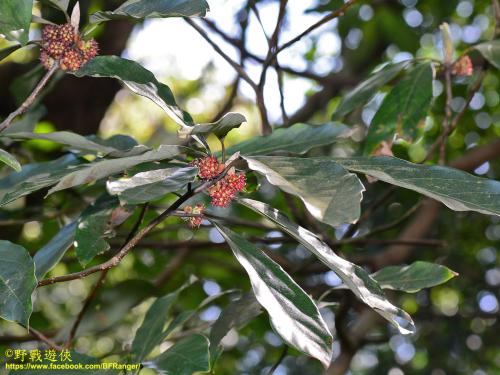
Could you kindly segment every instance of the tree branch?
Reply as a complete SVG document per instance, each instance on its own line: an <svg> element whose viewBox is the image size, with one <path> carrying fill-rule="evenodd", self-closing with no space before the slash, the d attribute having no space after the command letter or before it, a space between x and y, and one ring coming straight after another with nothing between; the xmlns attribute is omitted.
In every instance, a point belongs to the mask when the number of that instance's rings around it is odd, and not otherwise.
<svg viewBox="0 0 500 375"><path fill-rule="evenodd" d="M36 86L32 92L21 105L18 109L8 115L8 116L0 125L0 133L10 126L13 120L18 116L26 112L36 99L50 79L58 69L59 67L58 63L54 63L53 67L45 73L45 74Z"/></svg>

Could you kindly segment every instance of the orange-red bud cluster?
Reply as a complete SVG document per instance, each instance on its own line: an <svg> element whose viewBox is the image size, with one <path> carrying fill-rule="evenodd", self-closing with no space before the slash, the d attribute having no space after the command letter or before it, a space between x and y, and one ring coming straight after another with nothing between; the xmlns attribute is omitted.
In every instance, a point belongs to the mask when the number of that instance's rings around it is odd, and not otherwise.
<svg viewBox="0 0 500 375"><path fill-rule="evenodd" d="M198 176L202 179L207 180L213 179L220 175L224 169L224 164L220 164L215 156L210 156L203 158L199 159L195 159L191 164L199 168Z"/></svg>
<svg viewBox="0 0 500 375"><path fill-rule="evenodd" d="M219 181L214 185L208 189L208 195L212 198L211 203L212 205L220 207L225 207L233 200L237 193L243 190L246 185L246 176L242 173L229 172L224 178Z"/></svg>
<svg viewBox="0 0 500 375"><path fill-rule="evenodd" d="M466 56L462 56L457 62L456 61L452 68L452 73L453 75L464 76L471 76L473 73L473 65L471 60L469 56L465 55Z"/></svg>
<svg viewBox="0 0 500 375"><path fill-rule="evenodd" d="M183 211L187 214L193 214L202 215L205 209L205 206L201 203L197 203L195 207L189 206L185 206ZM194 216L187 218L187 219L191 228L198 228L201 224L203 220L203 216Z"/></svg>
<svg viewBox="0 0 500 375"><path fill-rule="evenodd" d="M42 48L40 58L43 65L47 70L54 66L55 61L59 61L60 68L69 71L75 71L79 69L87 62L98 54L98 46L96 40L83 41L75 30L71 24L67 23L62 25L49 25L45 26L42 32Z"/></svg>

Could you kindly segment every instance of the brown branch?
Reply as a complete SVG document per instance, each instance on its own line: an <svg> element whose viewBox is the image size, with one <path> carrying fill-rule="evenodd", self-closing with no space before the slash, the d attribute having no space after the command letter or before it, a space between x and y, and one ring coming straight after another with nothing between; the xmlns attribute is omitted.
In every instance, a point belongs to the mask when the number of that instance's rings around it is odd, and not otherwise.
<svg viewBox="0 0 500 375"><path fill-rule="evenodd" d="M346 373L349 368L352 358L356 352L365 342L364 337L377 325L381 322L380 317L373 311L366 309L356 321L352 328L349 331L348 335L353 338L358 342L355 347L356 350L346 351L342 351L338 358L334 360L325 375L341 375ZM409 239L424 237L429 230L433 227L442 206L440 203L431 199L425 199L422 204L415 217L404 229L399 236L398 239L403 241ZM500 139L498 139L485 146L478 147L452 163L451 166L457 168L465 170L471 170L487 161L500 157ZM405 245L393 245L383 252L379 253L373 257L372 261L376 269L386 266L401 263L407 260L411 255L413 250L413 246Z"/></svg>
<svg viewBox="0 0 500 375"><path fill-rule="evenodd" d="M31 327L29 327L29 332L34 336L40 341L44 342L46 344L51 348L57 350L62 350L62 347L58 346L55 342L50 339L41 332Z"/></svg>
<svg viewBox="0 0 500 375"><path fill-rule="evenodd" d="M189 248L181 248L170 261L167 265L162 273L158 276L154 282L154 286L158 288L160 287L171 278L174 273L180 268L190 253Z"/></svg>
<svg viewBox="0 0 500 375"><path fill-rule="evenodd" d="M89 294L72 327L65 346L66 348L70 348L73 340L76 334L78 328L82 320L84 315L90 306L98 291L103 284L106 277L108 273L109 269L106 269L101 272L101 274L99 278ZM126 240L122 248L130 241L137 232L145 216L148 206L148 202L142 206L138 219L135 223Z"/></svg>
<svg viewBox="0 0 500 375"><path fill-rule="evenodd" d="M279 53L288 48L316 29L328 22L343 15L351 6L355 4L359 0L349 0L343 5L338 9L332 12L314 24L309 27L301 33L276 49L274 53L267 58L264 63L264 66L268 66L275 58Z"/></svg>
<svg viewBox="0 0 500 375"><path fill-rule="evenodd" d="M6 119L0 124L0 133L10 126L13 120L18 116L26 112L29 108L35 101L38 96L59 67L58 63L54 63L53 67L45 73L45 74L36 86L31 93L21 105L18 109L8 115Z"/></svg>
<svg viewBox="0 0 500 375"><path fill-rule="evenodd" d="M103 271L117 266L126 255L153 229L171 215L185 202L194 196L200 193L223 178L227 172L237 160L236 158L232 163L229 163L223 173L216 179L204 183L193 190L189 189L186 193L181 196L163 212L132 237L121 249L117 254L107 261L98 265L89 268L82 271L61 276L48 278L38 282L38 287L54 284L55 283L68 281L82 278L97 272Z"/></svg>

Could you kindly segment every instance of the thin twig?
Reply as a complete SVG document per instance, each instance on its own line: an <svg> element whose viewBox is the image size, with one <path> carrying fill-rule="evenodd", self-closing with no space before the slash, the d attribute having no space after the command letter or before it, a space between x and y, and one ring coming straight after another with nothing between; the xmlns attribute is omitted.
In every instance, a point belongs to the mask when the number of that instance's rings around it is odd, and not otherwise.
<svg viewBox="0 0 500 375"><path fill-rule="evenodd" d="M61 276L44 279L38 282L38 287L54 284L55 283L68 281L82 278L97 272L103 271L117 266L126 255L153 229L178 209L181 205L194 196L200 193L223 178L227 172L237 160L236 158L233 162L228 164L224 172L216 179L204 183L192 190L190 189L173 203L163 212L149 223L129 240L117 254L107 261L79 272L69 274Z"/></svg>
<svg viewBox="0 0 500 375"><path fill-rule="evenodd" d="M21 105L18 109L8 115L8 116L0 125L0 133L10 126L13 120L18 116L26 112L29 108L34 102L42 90L53 75L59 67L57 63L54 63L53 67L47 71L32 92Z"/></svg>
<svg viewBox="0 0 500 375"><path fill-rule="evenodd" d="M450 134L455 130L466 111L474 96L479 90L486 74L486 71L482 70L478 75L476 80L469 91L468 96L462 109L456 114L446 132L441 133L437 140L433 143L428 152L424 161L430 160L437 149Z"/></svg>
<svg viewBox="0 0 500 375"><path fill-rule="evenodd" d="M442 127L443 128L440 146L440 150L439 163L444 164L446 160L446 143L448 136L451 132L450 128L452 117L452 102L453 96L452 92L451 71L452 64L445 64L445 81L446 95L445 116Z"/></svg>
<svg viewBox="0 0 500 375"><path fill-rule="evenodd" d="M264 65L267 66L270 64L279 53L288 48L319 27L328 22L343 15L351 6L355 4L359 0L350 0L347 2L338 9L332 12L314 24L309 27L301 33L287 42L282 45L270 56L265 60Z"/></svg>
<svg viewBox="0 0 500 375"><path fill-rule="evenodd" d="M29 332L39 340L43 342L49 346L51 348L57 350L61 350L62 348L53 341L47 337L42 333L35 329L31 327L29 327Z"/></svg>
<svg viewBox="0 0 500 375"><path fill-rule="evenodd" d="M184 18L184 20L198 32L212 47L218 54L226 60L241 77L243 79L251 86L254 90L257 89L257 85L248 75L244 68L236 62L223 51L208 35L197 23L192 20L188 18Z"/></svg>
<svg viewBox="0 0 500 375"><path fill-rule="evenodd" d="M286 344L280 356L276 362L269 371L267 375L273 375L273 374L278 367L282 362L287 355L288 353L288 347Z"/></svg>
<svg viewBox="0 0 500 375"><path fill-rule="evenodd" d="M101 274L99 278L89 294L72 327L65 346L66 348L70 348L73 340L76 334L78 328L82 320L84 315L90 306L100 288L104 283L104 281L108 273L109 269L106 269L101 272ZM130 241L137 232L145 216L148 206L148 202L142 206L141 211L138 218L123 245L122 248Z"/></svg>
<svg viewBox="0 0 500 375"><path fill-rule="evenodd" d="M494 9L496 23L495 21L495 27L493 39L497 38L500 34L500 4L499 0L492 0L492 4Z"/></svg>

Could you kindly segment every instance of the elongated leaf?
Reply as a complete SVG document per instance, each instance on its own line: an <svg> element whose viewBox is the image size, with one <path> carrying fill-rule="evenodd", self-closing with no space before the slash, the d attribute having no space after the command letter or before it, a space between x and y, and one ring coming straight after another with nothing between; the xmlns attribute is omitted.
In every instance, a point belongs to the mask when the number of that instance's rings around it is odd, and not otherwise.
<svg viewBox="0 0 500 375"><path fill-rule="evenodd" d="M264 155L275 152L282 152L298 154L302 154L313 148L330 144L335 142L342 138L342 134L347 133L347 127L340 123L329 123L331 124L317 125L296 124L289 128L279 128L268 136L257 136L243 142L237 144L227 149L229 155L238 151L243 155Z"/></svg>
<svg viewBox="0 0 500 375"><path fill-rule="evenodd" d="M6 151L2 149L0 149L0 162L2 162L18 172L21 171L22 168L20 164L15 157Z"/></svg>
<svg viewBox="0 0 500 375"><path fill-rule="evenodd" d="M331 159L349 170L370 175L391 184L413 190L437 200L443 203L451 209L458 211L475 211L486 214L500 215L500 182L477 177L463 171L447 167L415 164L393 157L381 156L369 158L365 157L339 158Z"/></svg>
<svg viewBox="0 0 500 375"><path fill-rule="evenodd" d="M297 196L302 200L309 211L316 219L333 226L341 224L355 222L360 216L360 203L364 189L363 185L357 177L335 163L319 161L319 159L305 158L253 156L244 158L248 163L249 168L264 175L269 182L286 192Z"/></svg>
<svg viewBox="0 0 500 375"><path fill-rule="evenodd" d="M362 268L336 255L331 248L314 234L306 229L292 222L277 210L262 202L249 199L239 199L238 201L245 206L263 215L274 222L282 229L318 257L318 259L335 272L338 276L355 295L394 325L401 333L406 334L415 332L415 327L411 318L407 313L390 303L385 296L382 289L374 279Z"/></svg>
<svg viewBox="0 0 500 375"><path fill-rule="evenodd" d="M15 44L17 45L15 45L4 48L0 50L0 61L4 59L14 52L21 48L23 46Z"/></svg>
<svg viewBox="0 0 500 375"><path fill-rule="evenodd" d="M194 334L180 340L151 362L146 362L145 365L153 368L170 375L191 375L194 373L205 373L210 370L209 341L205 336L198 334Z"/></svg>
<svg viewBox="0 0 500 375"><path fill-rule="evenodd" d="M90 16L90 23L96 23L119 19L126 19L139 20L147 18L185 17L198 16L204 17L209 8L208 3L204 0L129 0L113 11L100 11L95 13Z"/></svg>
<svg viewBox="0 0 500 375"><path fill-rule="evenodd" d="M102 195L95 203L84 210L77 222L77 228L75 234L75 240L74 245L76 250L76 254L81 264L85 265L97 255L106 251L111 247L103 237L107 229L110 228L110 218L113 211L119 204L118 200L114 197L106 195Z"/></svg>
<svg viewBox="0 0 500 375"><path fill-rule="evenodd" d="M275 330L288 344L317 359L326 367L330 364L332 352L332 343L333 339L317 307L308 295L293 280L282 268L261 251L237 233L214 223L231 248L236 258L248 273L253 290L258 301L268 313L271 323Z"/></svg>
<svg viewBox="0 0 500 375"><path fill-rule="evenodd" d="M114 181L107 181L107 187L108 193L112 195L117 195L120 200L123 204L138 204L153 201L162 197L169 193L174 192L182 188L188 183L193 181L199 171L196 167L188 167L184 168L169 168L144 172L139 173L130 178L122 179Z"/></svg>
<svg viewBox="0 0 500 375"><path fill-rule="evenodd" d="M127 169L142 163L167 159L170 159L180 153L183 147L170 145L163 145L157 150L152 150L139 155L110 160L103 160L88 164L76 171L68 174L60 179L59 183L48 191L48 195L58 191L84 184L119 173Z"/></svg>
<svg viewBox="0 0 500 375"><path fill-rule="evenodd" d="M0 180L0 206L4 205L28 194L54 184L60 180L64 176L76 170L82 168L80 160L73 155L67 155L58 159L49 162L28 164L24 165L22 171L13 173Z"/></svg>
<svg viewBox="0 0 500 375"><path fill-rule="evenodd" d="M390 64L373 74L366 80L361 83L345 96L337 108L333 115L333 119L340 119L358 107L364 104L368 101L375 95L377 91L394 78L407 66L409 65L410 61L404 61L396 64Z"/></svg>
<svg viewBox="0 0 500 375"><path fill-rule="evenodd" d="M168 315L173 305L176 301L180 293L195 282L197 278L191 278L190 280L174 292L166 295L155 300L146 314L143 322L137 331L132 346L132 353L136 362L141 362L154 348L156 346L160 344L164 336L164 328L168 320Z"/></svg>
<svg viewBox="0 0 500 375"><path fill-rule="evenodd" d="M33 0L2 0L0 3L0 34L3 34L7 39L19 41L23 45L28 42L30 24L32 14Z"/></svg>
<svg viewBox="0 0 500 375"><path fill-rule="evenodd" d="M476 49L493 65L498 69L500 69L500 40L494 40L479 44L474 47Z"/></svg>
<svg viewBox="0 0 500 375"><path fill-rule="evenodd" d="M261 307L253 293L248 293L236 300L231 302L221 313L211 328L209 337L211 357L213 360L217 355L217 351L222 340L232 328L239 328L245 325L250 321L261 313Z"/></svg>
<svg viewBox="0 0 500 375"><path fill-rule="evenodd" d="M85 76L115 78L119 80L135 93L146 97L162 108L168 115L182 127L192 123L192 119L187 113L182 111L177 105L172 92L168 86L159 82L153 74L136 62L115 56L97 56L82 67L79 71L75 72L76 76L81 77Z"/></svg>
<svg viewBox="0 0 500 375"><path fill-rule="evenodd" d="M21 323L27 327L32 310L31 295L35 289L37 284L35 279L34 264L32 259L26 249L21 246L12 243L8 241L0 240L0 317L7 320Z"/></svg>
<svg viewBox="0 0 500 375"><path fill-rule="evenodd" d="M383 289L390 289L404 291L410 293L415 293L425 288L429 288L446 282L458 274L444 266L432 263L421 261L417 261L407 266L392 266L386 267L376 272L372 276L380 285Z"/></svg>
<svg viewBox="0 0 500 375"><path fill-rule="evenodd" d="M47 244L37 251L33 259L35 264L36 274L37 279L42 279L44 275L58 263L68 249L73 243L77 224L76 220L61 229Z"/></svg>
<svg viewBox="0 0 500 375"><path fill-rule="evenodd" d="M246 122L246 118L242 115L238 113L231 112L226 114L220 119L214 123L202 124L198 124L192 127L185 127L179 130L178 133L180 138L186 138L191 135L197 134L204 135L214 134L219 138L224 138L227 134L231 130L240 126L244 122Z"/></svg>
<svg viewBox="0 0 500 375"><path fill-rule="evenodd" d="M424 64L420 64L407 73L407 76L402 79L384 99L380 107L374 117L370 125L366 139L365 150L365 154L370 154L383 141L391 139L396 132L402 136L413 139L417 131L417 126L422 119L426 116L432 99L432 85L433 73L431 63Z"/></svg>
<svg viewBox="0 0 500 375"><path fill-rule="evenodd" d="M106 140L99 140L100 144L86 137L84 137L78 134L66 131L59 131L61 132L43 133L33 133L29 132L9 133L5 135L5 136L11 139L18 140L28 140L35 139L52 141L58 143L68 146L72 149L99 154L103 156L118 157L139 155L151 149L142 145L133 145L132 147L124 149L118 149L114 147L106 145Z"/></svg>

